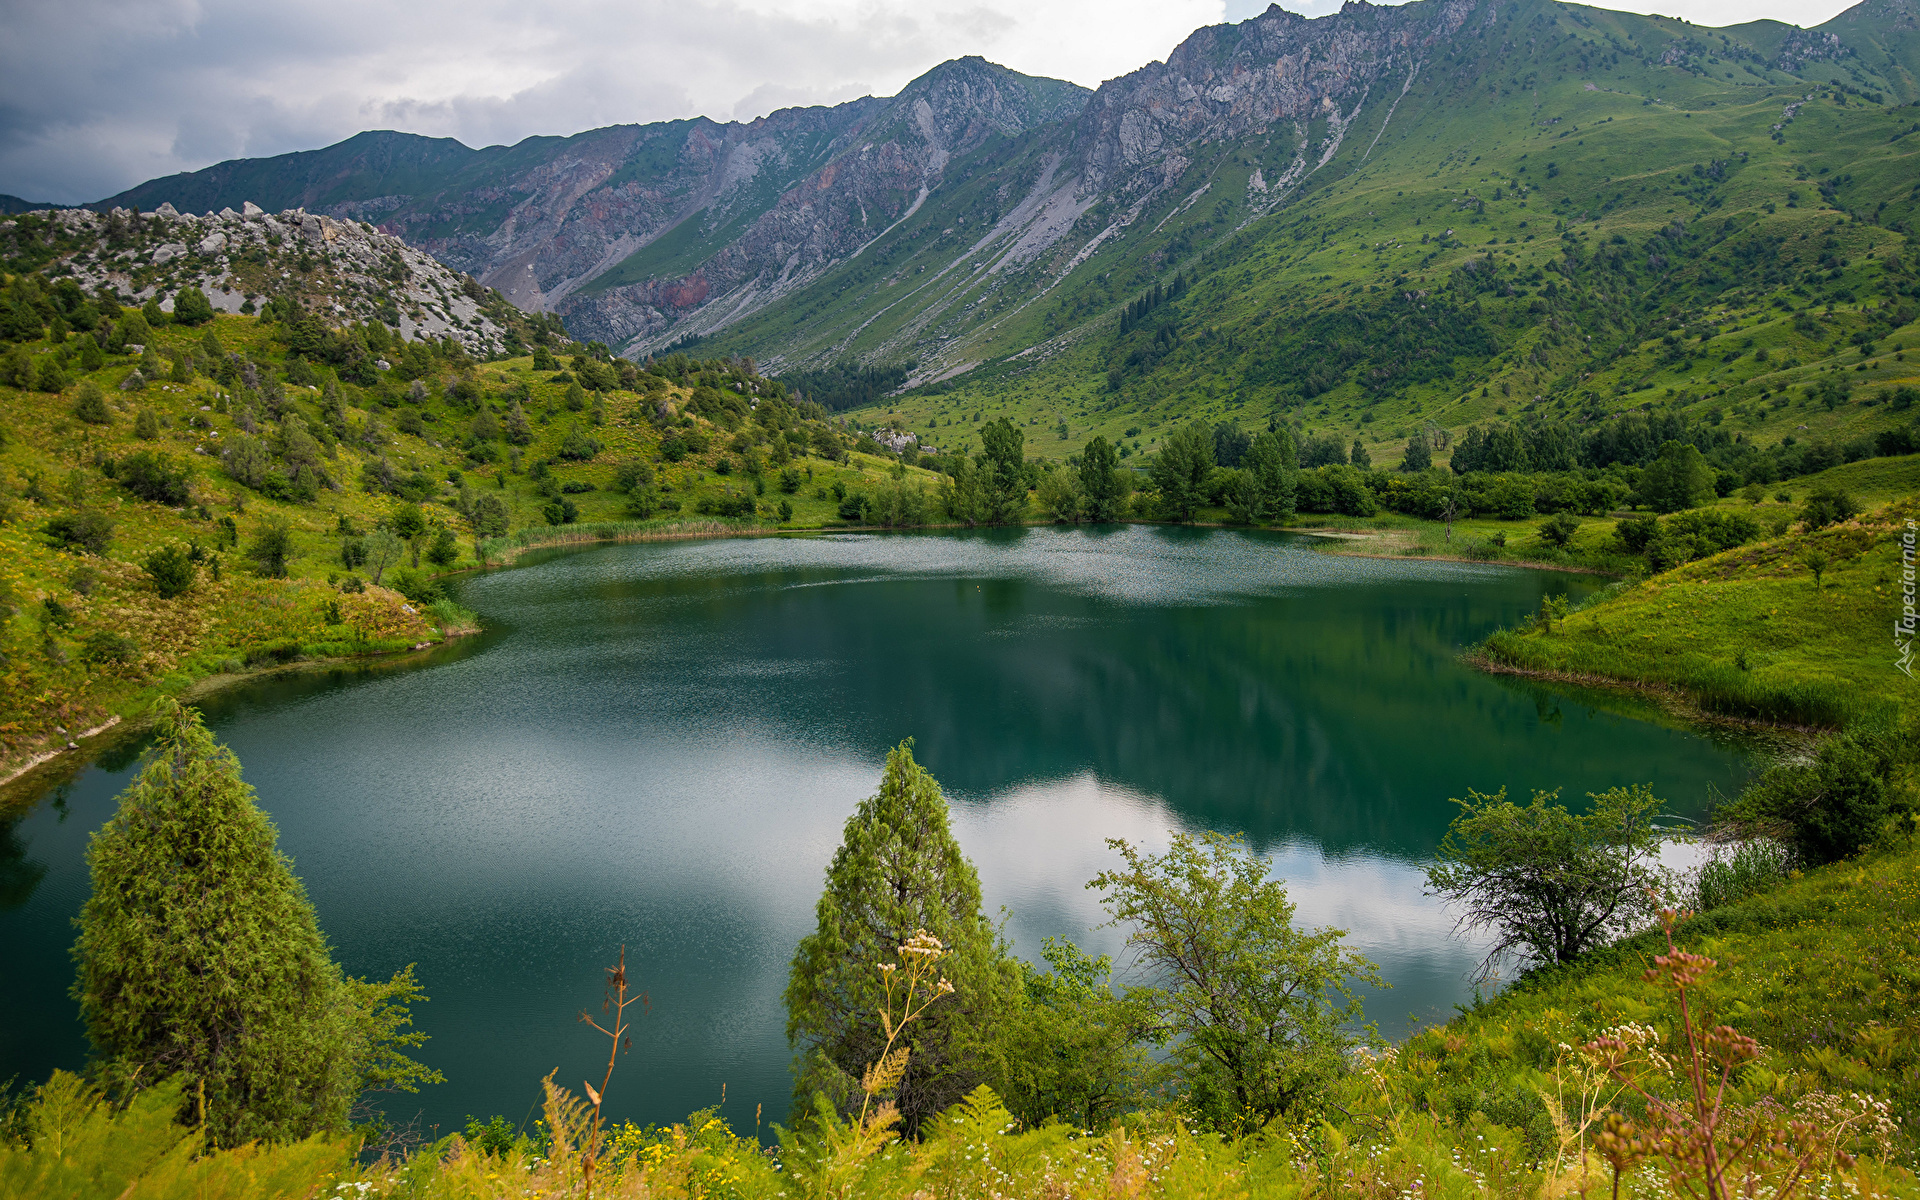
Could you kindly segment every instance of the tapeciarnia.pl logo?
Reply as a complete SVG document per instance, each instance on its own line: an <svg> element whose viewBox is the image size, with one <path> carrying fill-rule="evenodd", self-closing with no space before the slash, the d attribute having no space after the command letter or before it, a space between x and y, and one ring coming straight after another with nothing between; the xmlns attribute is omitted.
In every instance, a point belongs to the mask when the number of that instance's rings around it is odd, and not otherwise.
<svg viewBox="0 0 1920 1200"><path fill-rule="evenodd" d="M1902 610L1894 625L1895 643L1898 656L1894 665L1911 679L1913 675L1914 645L1917 630L1920 626L1920 616L1916 612L1916 521L1908 519L1902 535Z"/></svg>

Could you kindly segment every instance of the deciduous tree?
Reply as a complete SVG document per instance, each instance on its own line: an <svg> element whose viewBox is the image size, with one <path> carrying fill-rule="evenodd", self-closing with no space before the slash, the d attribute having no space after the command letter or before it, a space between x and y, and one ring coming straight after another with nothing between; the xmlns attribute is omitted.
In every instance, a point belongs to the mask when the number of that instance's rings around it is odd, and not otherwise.
<svg viewBox="0 0 1920 1200"><path fill-rule="evenodd" d="M1426 870L1429 889L1460 908L1459 929L1492 932L1495 939L1481 967L1486 978L1503 959L1516 958L1529 965L1563 963L1638 926L1658 908L1655 893L1669 882L1656 864L1664 837L1652 822L1661 804L1646 785L1635 785L1591 795L1588 811L1576 815L1558 803L1558 792L1537 792L1525 806L1506 800L1505 788L1490 796L1471 791L1438 848L1437 861Z"/></svg>

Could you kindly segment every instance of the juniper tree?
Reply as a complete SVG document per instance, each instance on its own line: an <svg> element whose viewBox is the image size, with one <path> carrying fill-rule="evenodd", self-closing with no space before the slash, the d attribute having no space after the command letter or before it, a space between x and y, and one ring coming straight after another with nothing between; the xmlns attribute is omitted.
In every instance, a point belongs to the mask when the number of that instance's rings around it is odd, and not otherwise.
<svg viewBox="0 0 1920 1200"><path fill-rule="evenodd" d="M112 414L107 405L105 396L99 386L89 379L80 385L75 406L75 415L84 422L91 424L111 424Z"/></svg>
<svg viewBox="0 0 1920 1200"><path fill-rule="evenodd" d="M804 1112L820 1094L848 1113L858 1107L860 1075L879 1058L887 1039L877 1015L884 994L878 964L889 961L917 929L936 935L951 952L941 966L956 993L917 1022L906 1036L911 1053L894 1097L909 1135L982 1082L979 1051L1017 1000L1020 974L981 909L979 879L949 830L947 807L938 784L913 758L908 741L889 752L878 793L862 802L847 822L817 907L817 929L798 946L785 996L789 1044L796 1050L796 1108Z"/></svg>
<svg viewBox="0 0 1920 1200"><path fill-rule="evenodd" d="M158 741L149 764L121 796L116 814L93 837L87 851L93 889L80 917L75 991L103 1079L117 1088L144 1087L176 1076L182 1080L182 1123L203 1124L215 1144L231 1146L250 1139L291 1139L345 1127L354 1102L367 1086L410 1090L439 1076L398 1052L424 1039L406 1031L408 1002L420 998L409 967L382 984L346 979L331 958L312 907L230 750L216 743L196 712L164 699L158 715Z"/></svg>

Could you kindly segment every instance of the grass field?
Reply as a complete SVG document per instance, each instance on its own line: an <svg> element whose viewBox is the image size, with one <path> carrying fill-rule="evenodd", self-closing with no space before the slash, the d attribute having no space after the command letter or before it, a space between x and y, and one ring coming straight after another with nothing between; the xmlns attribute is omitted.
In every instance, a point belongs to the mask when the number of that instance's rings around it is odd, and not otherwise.
<svg viewBox="0 0 1920 1200"><path fill-rule="evenodd" d="M1797 532L1728 551L1601 594L1587 607L1545 627L1497 633L1480 652L1494 668L1671 688L1713 714L1833 729L1878 711L1898 710L1916 698L1916 683L1901 667L1893 629L1901 611L1902 536L1920 509L1920 498L1893 502L1858 520L1809 533Z"/></svg>

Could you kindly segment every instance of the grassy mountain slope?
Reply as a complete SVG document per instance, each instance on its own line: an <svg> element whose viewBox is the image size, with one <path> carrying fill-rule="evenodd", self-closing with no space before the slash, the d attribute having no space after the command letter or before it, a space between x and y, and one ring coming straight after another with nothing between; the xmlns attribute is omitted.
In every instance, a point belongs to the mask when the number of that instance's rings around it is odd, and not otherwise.
<svg viewBox="0 0 1920 1200"><path fill-rule="evenodd" d="M1283 133L1189 148L1183 176L1113 237L1057 281L1042 267L974 271L970 236L1022 191L985 166L851 263L720 334L712 346L807 363L839 355L921 363L918 379L965 374L861 416L895 415L946 443L945 425L1004 414L1045 429L1068 425L1063 452L1094 432L1113 438L1139 426L1145 450L1166 421L1233 419L1251 428L1275 420L1366 437L1376 456L1393 456L1413 426L1430 420L1448 428L1529 411L1595 416L1648 403L1705 416L1718 408L1760 439L1872 426L1874 413L1807 406L1809 385L1855 365L1854 335L1886 351L1913 343L1915 110L1894 104L1901 67L1785 27L1709 31L1677 21L1535 2L1506 7L1422 65L1405 93L1362 103L1334 156L1273 212L1253 179L1270 180L1298 145ZM1186 292L1121 335L1118 308L1178 276ZM1889 352L1846 381L1873 385L1913 374Z"/></svg>

